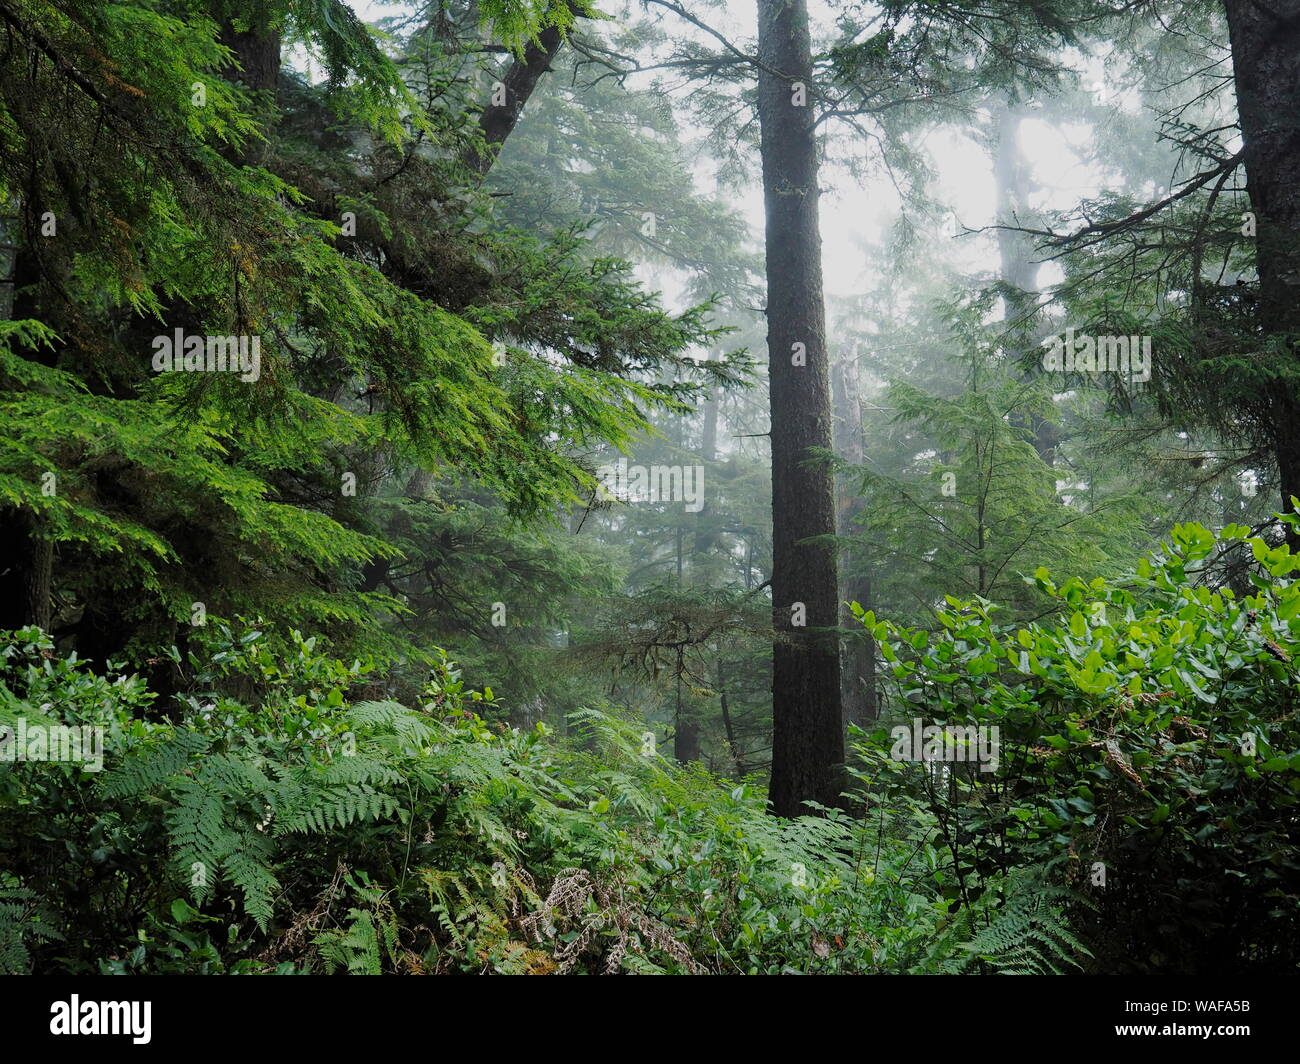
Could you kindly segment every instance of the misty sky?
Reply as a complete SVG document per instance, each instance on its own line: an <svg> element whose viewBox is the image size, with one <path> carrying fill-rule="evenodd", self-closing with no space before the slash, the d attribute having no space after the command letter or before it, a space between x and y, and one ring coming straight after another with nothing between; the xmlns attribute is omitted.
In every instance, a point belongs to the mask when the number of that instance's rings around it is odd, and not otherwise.
<svg viewBox="0 0 1300 1064"><path fill-rule="evenodd" d="M825 292L830 296L847 297L873 288L880 279L871 249L881 247L901 205L888 176L878 170L864 179L851 175L843 166L832 164L823 169L822 231ZM967 272L994 271L997 262L991 236L960 236L961 227L977 228L994 222L995 188L991 159L979 144L952 128L929 131L922 140L937 175L936 197L953 211L943 230L951 236L951 264ZM1097 168L1084 165L1071 147L1087 143L1094 131L1081 122L1062 128L1031 119L1021 125L1021 147L1030 162L1033 180L1040 186L1033 206L1048 209L1065 209L1100 192L1104 181ZM734 40L753 40L755 4L745 1L702 13L708 22ZM1089 84L1104 103L1133 110L1134 100L1118 98L1107 83L1104 61L1095 57L1081 62ZM756 181L734 204L753 223L756 245L761 244L762 192ZM360 18L369 21L411 10L409 5L350 0ZM834 6L821 0L810 0L815 37L832 32ZM695 31L668 12L660 13L674 36ZM1039 284L1051 285L1060 279L1059 269L1049 263L1040 271ZM620 19L632 5L605 1L599 7ZM676 302L672 282L657 273L654 280L666 289L669 302ZM849 138L857 136L848 127L828 125L831 135ZM651 74L629 79L629 86L648 86ZM707 161L697 174L702 184L708 180Z"/></svg>

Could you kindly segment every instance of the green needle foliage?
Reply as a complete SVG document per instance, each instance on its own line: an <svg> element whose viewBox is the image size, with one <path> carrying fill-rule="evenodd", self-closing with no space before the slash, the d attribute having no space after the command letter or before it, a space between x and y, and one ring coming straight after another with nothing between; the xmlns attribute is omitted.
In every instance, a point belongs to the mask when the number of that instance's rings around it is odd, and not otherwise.
<svg viewBox="0 0 1300 1064"><path fill-rule="evenodd" d="M144 0L127 3L27 3L5 8L8 30L26 43L0 61L0 193L12 205L7 229L20 238L12 319L0 334L0 403L9 429L0 448L0 500L11 536L57 554L49 594L59 631L81 633L86 651L101 658L175 640L197 602L218 615L248 614L326 629L365 650L422 653L373 619L406 612L406 605L359 575L398 554L369 503L397 475L464 479L496 497L514 518L535 524L589 495L594 482L580 455L594 444L625 446L653 410L681 411L701 379L735 380L729 363L698 364L684 352L715 337L702 305L674 317L632 280L628 263L589 255L573 229L544 240L494 223L489 199L470 188L470 173L438 160L438 137L453 145L462 117L419 105L390 58L337 0L246 11L238 4L185 11ZM223 25L237 32L280 32L322 56L328 80L286 90L284 125L231 79L232 53L218 42ZM256 337L261 355L257 373L154 373L155 338L186 335ZM568 25L569 7L510 3L482 9L518 45L547 25ZM446 284L449 257L464 265L461 286ZM477 221L469 227L446 209L454 203ZM360 150L338 151L345 133Z"/></svg>
<svg viewBox="0 0 1300 1064"><path fill-rule="evenodd" d="M1271 133L1294 108L1297 71L1261 4L908 1L812 8L805 56L803 5L759 1L758 37L715 0L598 8L589 0L454 0L404 5L372 25L352 0L0 0L0 974L836 974L1294 973L1300 952L1299 519L1275 513L1300 479L1293 282L1300 278L1296 145ZM1149 339L1149 377L1044 362L1044 336Z"/></svg>

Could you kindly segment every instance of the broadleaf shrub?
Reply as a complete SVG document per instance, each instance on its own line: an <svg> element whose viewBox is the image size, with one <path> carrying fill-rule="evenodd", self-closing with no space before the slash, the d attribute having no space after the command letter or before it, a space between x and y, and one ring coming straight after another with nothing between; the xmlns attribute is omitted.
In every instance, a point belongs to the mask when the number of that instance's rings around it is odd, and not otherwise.
<svg viewBox="0 0 1300 1064"><path fill-rule="evenodd" d="M1031 579L1057 606L1048 620L1023 626L998 624L991 602L949 600L936 634L900 627L857 610L880 644L893 680L894 715L940 726L998 728L1001 737L997 772L982 772L969 764L912 764L892 758L892 731L885 726L860 740L858 773L876 803L897 810L911 805L931 823L952 899L969 902L1018 869L1057 869L1057 882L1076 891L1071 924L1094 953L1097 970L1186 973L1293 970L1300 943L1300 739L1296 656L1300 651L1300 560L1233 525L1216 534L1198 525L1180 525L1167 543L1122 581L1070 579L1058 584L1042 569ZM1245 547L1255 556L1254 591L1243 597L1201 583L1205 562L1218 552Z"/></svg>

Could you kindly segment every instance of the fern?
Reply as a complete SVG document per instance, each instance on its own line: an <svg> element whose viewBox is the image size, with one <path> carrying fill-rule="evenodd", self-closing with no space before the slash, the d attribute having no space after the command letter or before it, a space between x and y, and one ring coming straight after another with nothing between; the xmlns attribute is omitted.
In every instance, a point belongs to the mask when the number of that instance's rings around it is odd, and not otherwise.
<svg viewBox="0 0 1300 1064"><path fill-rule="evenodd" d="M237 836L227 826L223 795L211 790L200 781L183 778L173 782L172 796L176 803L164 817L178 871L183 880L188 879L194 899L200 904L212 894L217 869L238 844Z"/></svg>
<svg viewBox="0 0 1300 1064"><path fill-rule="evenodd" d="M1065 906L1085 903L1072 892L1049 882L1045 870L1031 869L1020 871L1010 878L1000 902L978 904L963 911L929 949L926 967L936 963L938 974L963 974L978 970L996 974L1058 975L1081 968L1080 959L1092 953L1069 929ZM985 897L996 897L997 891L990 891Z"/></svg>
<svg viewBox="0 0 1300 1064"><path fill-rule="evenodd" d="M125 752L117 768L105 774L99 785L100 795L108 800L139 796L152 791L181 773L209 748L210 740L198 731L187 729L179 729L154 736Z"/></svg>
<svg viewBox="0 0 1300 1064"><path fill-rule="evenodd" d="M243 894L245 912L254 918L260 929L265 930L274 915L274 897L279 888L279 882L271 868L274 851L270 841L264 837L250 833L240 833L235 844L222 863L222 868L227 877Z"/></svg>
<svg viewBox="0 0 1300 1064"><path fill-rule="evenodd" d="M65 937L52 923L53 916L33 891L18 886L0 886L0 975L28 974L30 967L30 957L28 945L31 940L62 941Z"/></svg>
<svg viewBox="0 0 1300 1064"><path fill-rule="evenodd" d="M398 813L399 805L396 799L365 784L354 784L312 792L304 790L298 799L310 804L296 809L278 824L277 832L306 833L312 831L323 835L332 828L342 829L360 820L375 820Z"/></svg>
<svg viewBox="0 0 1300 1064"><path fill-rule="evenodd" d="M318 777L321 784L328 786L333 785L364 784L388 786L400 783L403 778L402 773L390 763L381 757L359 750L355 755L336 758L318 766Z"/></svg>
<svg viewBox="0 0 1300 1064"><path fill-rule="evenodd" d="M326 972L331 973L341 968L349 974L366 975L383 975L385 957L395 964L399 950L399 933L396 916L386 893L351 880L351 885L369 905L365 908L353 907L347 911L347 927L320 933L314 940Z"/></svg>

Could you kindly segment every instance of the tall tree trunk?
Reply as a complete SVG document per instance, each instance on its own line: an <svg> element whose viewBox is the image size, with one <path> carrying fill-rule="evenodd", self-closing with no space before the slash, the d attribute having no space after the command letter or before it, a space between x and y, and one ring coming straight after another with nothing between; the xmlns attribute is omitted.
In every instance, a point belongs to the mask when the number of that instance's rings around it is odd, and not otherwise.
<svg viewBox="0 0 1300 1064"><path fill-rule="evenodd" d="M717 664L717 681L722 719L725 733L737 776L744 776L748 771L743 754L740 749L734 725L731 717L724 661L719 657Z"/></svg>
<svg viewBox="0 0 1300 1064"><path fill-rule="evenodd" d="M839 766L844 758L838 642L838 589L833 547L807 544L808 538L835 534L833 475L823 462L805 466L813 448L832 448L832 423L825 333L818 212L818 168L808 16L805 0L758 0L759 59L758 106L766 219L766 262L773 499L773 602L776 637L773 660L773 749L769 798L775 815L798 816L809 799L831 806L839 801Z"/></svg>
<svg viewBox="0 0 1300 1064"><path fill-rule="evenodd" d="M695 519L696 528L692 556L692 566L696 583L708 578L703 556L717 544L719 537L712 514L711 503L706 499ZM711 468L717 457L717 433L719 417L719 405L715 393L704 403L700 453L703 471L711 478Z"/></svg>
<svg viewBox="0 0 1300 1064"><path fill-rule="evenodd" d="M1025 225L1029 187L1029 177L1026 164L1019 150L1018 133L1023 113L1013 105L1006 102L998 109L996 117L996 138L994 146L994 167L997 201L997 223L1006 226ZM1008 229L998 229L997 234L1000 265L1000 279L1008 287L1006 320L1013 321L1031 309L1037 288L1038 265L1033 260L1033 242L1027 234Z"/></svg>
<svg viewBox="0 0 1300 1064"><path fill-rule="evenodd" d="M998 229L997 234L999 253L999 276L1005 287L1005 320L1013 357L1023 359L1032 350L1036 350L1042 337L1031 320L1037 297L1039 265L1035 262L1032 237L1012 229ZM1028 166L1019 148L1018 133L1024 112L1013 104L1004 102L996 113L996 136L993 148L998 225L1015 227L1028 224L1030 181ZM1017 415L1018 426L1027 430L1038 454L1047 465L1054 465L1059 438L1056 424L1036 413L1027 418Z"/></svg>
<svg viewBox="0 0 1300 1064"><path fill-rule="evenodd" d="M703 417L701 451L701 457L704 463L710 464L716 461L719 406L716 393L711 393L703 408Z"/></svg>
<svg viewBox="0 0 1300 1064"><path fill-rule="evenodd" d="M1256 222L1256 263L1259 280L1259 317L1263 332L1270 336L1285 334L1291 358L1296 359L1300 325L1300 0L1225 0L1249 195ZM1300 495L1300 403L1295 386L1283 378L1270 387L1271 417L1284 511L1295 512L1290 497ZM1289 529L1286 537L1294 552L1300 549L1300 533Z"/></svg>
<svg viewBox="0 0 1300 1064"><path fill-rule="evenodd" d="M700 760L700 729L691 709L685 706L683 697L684 647L678 647L676 659L676 702L674 720L674 757L680 764Z"/></svg>
<svg viewBox="0 0 1300 1064"><path fill-rule="evenodd" d="M51 617L50 600L53 555L52 543L40 536L37 517L25 507L0 509L0 629L15 629L35 624L48 631Z"/></svg>
<svg viewBox="0 0 1300 1064"><path fill-rule="evenodd" d="M254 94L254 115L268 132L277 122L277 92L281 61L281 35L268 25L255 25L246 30L238 29L228 20L221 28L220 42L231 50L237 62L221 70L223 78L233 83L241 83ZM242 165L259 166L265 161L269 148L269 141L250 137L239 149L233 149L227 154L231 161Z"/></svg>
<svg viewBox="0 0 1300 1064"><path fill-rule="evenodd" d="M850 635L844 640L841 663L844 724L864 726L878 718L878 708L875 687L875 642L853 615L847 604L856 601L866 608L871 608L870 578L865 569L868 560L850 550L840 571L841 583L840 597L843 624ZM843 350L834 368L835 448L837 456L853 465L862 465L865 456L860 397L859 368L855 350ZM851 535L855 518L865 507L864 499L847 476L837 481L837 523L842 535Z"/></svg>

